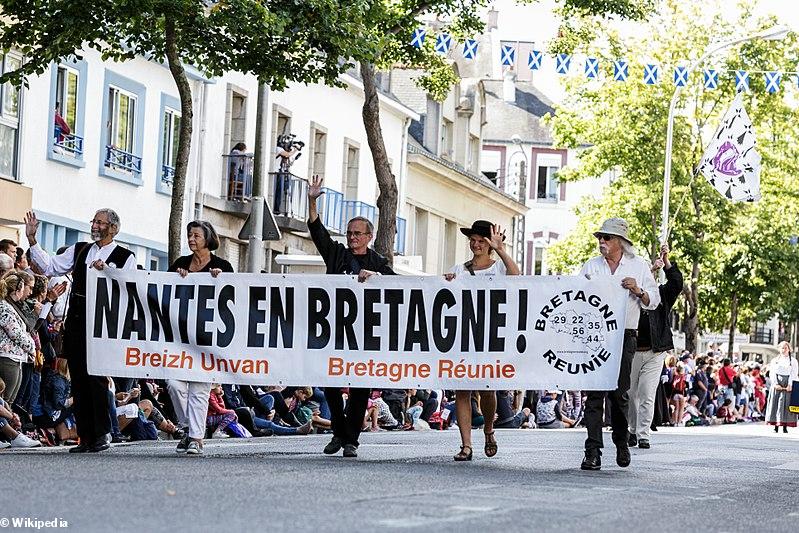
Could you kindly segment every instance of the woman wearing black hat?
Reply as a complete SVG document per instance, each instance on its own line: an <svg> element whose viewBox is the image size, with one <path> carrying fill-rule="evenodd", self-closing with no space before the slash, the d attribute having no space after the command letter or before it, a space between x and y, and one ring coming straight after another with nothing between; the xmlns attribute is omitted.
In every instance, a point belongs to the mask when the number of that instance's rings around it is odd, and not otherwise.
<svg viewBox="0 0 799 533"><path fill-rule="evenodd" d="M506 237L501 228L485 220L479 220L474 222L470 228L461 228L461 232L469 238L469 245L474 257L464 263L454 265L444 277L449 281L460 275L485 275L489 276L520 275L519 267L505 250L503 242ZM471 439L471 425L468 421L472 418L470 397L471 391L460 391L456 392L456 415L459 429L462 441L460 452L454 456L454 461L471 461L473 453ZM497 444L494 434L493 425L496 408L496 391L480 391L480 405L484 419L485 446L484 450L487 457L493 457L497 452ZM493 256L495 251L500 260L496 260Z"/></svg>

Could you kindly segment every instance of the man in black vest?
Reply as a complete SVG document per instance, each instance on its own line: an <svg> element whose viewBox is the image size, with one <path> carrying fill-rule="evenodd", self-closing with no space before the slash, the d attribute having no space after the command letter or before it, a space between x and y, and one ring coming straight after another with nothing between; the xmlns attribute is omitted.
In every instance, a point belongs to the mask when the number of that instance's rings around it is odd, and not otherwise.
<svg viewBox="0 0 799 533"><path fill-rule="evenodd" d="M363 282L373 275L395 274L389 265L387 259L368 247L373 237L374 228L372 223L364 217L355 217L348 222L346 231L347 247L333 240L319 218L317 207L317 200L323 193L322 186L323 180L316 175L312 180L308 190L309 206L308 228L315 245L326 265L326 274L341 274L358 275L358 281ZM324 450L324 454L333 455L343 448L345 457L357 457L358 439L362 428L371 389L357 388L350 388L345 413L343 400L340 387L325 387L325 394L331 413L331 421L334 436Z"/></svg>
<svg viewBox="0 0 799 533"><path fill-rule="evenodd" d="M63 253L52 257L38 245L36 238L39 222L32 211L25 216L26 233L30 247L32 259L46 276L57 276L72 272L72 284L64 328L63 344L70 371L74 411L80 443L68 451L72 453L97 452L108 449L110 445L111 422L108 403L108 379L103 376L92 376L87 373L86 334L86 281L89 268L103 269L107 266L122 269L136 269L135 256L131 251L116 244L114 238L120 231L120 221L118 215L112 209L99 209L90 224L93 243L80 242L67 248Z"/></svg>

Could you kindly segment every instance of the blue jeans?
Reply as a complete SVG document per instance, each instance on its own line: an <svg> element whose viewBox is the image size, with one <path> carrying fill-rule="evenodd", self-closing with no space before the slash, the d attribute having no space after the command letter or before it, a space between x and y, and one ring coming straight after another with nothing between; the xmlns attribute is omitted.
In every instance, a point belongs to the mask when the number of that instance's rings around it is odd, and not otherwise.
<svg viewBox="0 0 799 533"><path fill-rule="evenodd" d="M121 434L118 421L116 410L116 402L114 394L109 390L108 393L108 404L109 413L111 421L111 432L112 436L116 436Z"/></svg>
<svg viewBox="0 0 799 533"><path fill-rule="evenodd" d="M257 417L253 417L253 424L256 428L261 429L268 429L273 431L274 435L297 435L297 428L288 427L273 423L271 420L268 420Z"/></svg>

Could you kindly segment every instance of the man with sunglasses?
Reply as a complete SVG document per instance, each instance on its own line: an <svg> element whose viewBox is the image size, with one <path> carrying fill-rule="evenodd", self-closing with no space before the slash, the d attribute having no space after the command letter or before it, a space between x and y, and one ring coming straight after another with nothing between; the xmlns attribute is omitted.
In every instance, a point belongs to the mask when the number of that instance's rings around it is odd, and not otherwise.
<svg viewBox="0 0 799 533"><path fill-rule="evenodd" d="M68 451L72 453L99 452L109 448L111 440L111 420L108 405L108 381L106 377L89 375L87 370L86 305L87 273L90 268L101 269L109 267L131 270L136 269L136 261L133 252L117 244L114 239L120 229L120 218L114 210L105 208L98 210L90 222L90 233L93 242L79 242L69 247L62 253L51 257L37 242L38 220L34 212L28 212L25 217L26 235L30 246L31 258L44 275L49 277L62 275L72 272L72 282L64 328L63 345L69 368L73 395L73 406L80 443Z"/></svg>
<svg viewBox="0 0 799 533"><path fill-rule="evenodd" d="M374 226L366 217L354 217L348 222L346 232L347 246L333 240L320 220L316 201L324 192L322 188L323 178L314 175L308 188L309 208L308 228L312 239L326 265L326 274L345 274L358 276L358 281L363 282L374 275L395 274L389 265L387 259L368 246L373 238ZM343 449L344 457L357 457L358 440L367 408L370 390L361 388L350 388L345 412L343 400L340 387L325 387L325 394L331 413L331 421L334 436L324 450L325 454L332 455Z"/></svg>
<svg viewBox="0 0 799 533"><path fill-rule="evenodd" d="M660 302L658 287L647 262L636 254L628 234L628 223L622 218L610 218L604 222L601 229L593 234L598 240L600 256L591 259L584 264L580 273L590 279L596 276L611 276L618 279L621 287L628 291L623 348L617 387L614 391L588 391L584 418L588 435L585 444L585 456L581 465L582 470L599 470L601 466L602 431L604 418L605 399L609 397L611 410L612 439L616 447L616 463L623 468L629 466L631 460L628 441L628 391L630 387L632 362L636 351L637 331L641 309L654 310Z"/></svg>

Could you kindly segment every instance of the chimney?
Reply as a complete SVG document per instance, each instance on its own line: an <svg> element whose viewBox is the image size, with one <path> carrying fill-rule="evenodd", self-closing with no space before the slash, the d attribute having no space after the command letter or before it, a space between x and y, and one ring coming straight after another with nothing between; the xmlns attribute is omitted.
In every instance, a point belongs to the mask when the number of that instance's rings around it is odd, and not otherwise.
<svg viewBox="0 0 799 533"><path fill-rule="evenodd" d="M511 66L505 73L503 79L503 101L510 103L516 103L516 88L515 84L516 76Z"/></svg>

